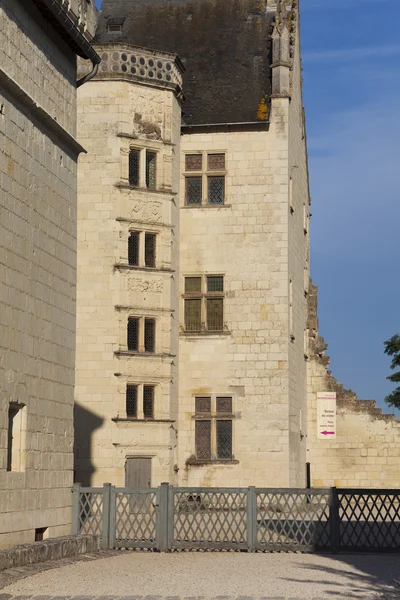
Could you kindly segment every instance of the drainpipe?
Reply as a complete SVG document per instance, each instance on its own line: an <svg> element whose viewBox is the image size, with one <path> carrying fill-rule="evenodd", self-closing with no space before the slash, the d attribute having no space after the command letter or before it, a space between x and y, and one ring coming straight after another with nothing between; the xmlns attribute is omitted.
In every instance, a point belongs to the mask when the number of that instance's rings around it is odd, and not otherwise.
<svg viewBox="0 0 400 600"><path fill-rule="evenodd" d="M78 55L85 59L91 60L93 67L92 71L77 82L77 87L79 87L88 81L96 75L101 58L79 30L74 22L65 11L58 0L33 0L44 16L62 36L73 51Z"/></svg>

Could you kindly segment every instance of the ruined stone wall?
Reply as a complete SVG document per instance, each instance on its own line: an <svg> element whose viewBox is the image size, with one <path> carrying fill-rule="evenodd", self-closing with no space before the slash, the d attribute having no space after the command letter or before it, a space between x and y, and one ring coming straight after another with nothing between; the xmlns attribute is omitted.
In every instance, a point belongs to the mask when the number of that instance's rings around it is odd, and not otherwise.
<svg viewBox="0 0 400 600"><path fill-rule="evenodd" d="M1 221L0 250L0 510L0 548L34 541L36 528L46 528L45 537L69 534L71 519L71 492L73 461L73 405L75 329L76 227L76 186L78 145L74 140L76 123L75 56L44 20L33 4L16 0L2 0L0 8L0 199Z"/></svg>
<svg viewBox="0 0 400 600"><path fill-rule="evenodd" d="M396 488L400 487L400 421L391 415L383 414L381 409L377 409L374 400L359 400L354 392L347 390L337 382L328 369L330 358L324 354L327 346L318 333L317 302L318 288L310 283L309 306L310 355L308 365L308 423L307 454L311 470L311 486L316 487L328 487L334 485L338 487ZM337 436L335 440L327 440L317 439L317 392L332 391L337 393Z"/></svg>
<svg viewBox="0 0 400 600"><path fill-rule="evenodd" d="M180 134L180 106L174 91L151 83L112 77L112 60L121 67L136 49L115 46L113 53L97 47L103 59L100 76L79 89L79 139L88 151L79 162L78 247L79 258L78 275L75 449L75 480L83 484L100 485L105 482L125 486L125 465L127 457L151 458L151 484L155 486L164 481L173 481L174 473L176 437L174 423L177 417L177 276L179 239L177 202ZM154 353L130 352L127 346L127 325L129 317L143 319L147 317L156 319L156 347ZM156 190L145 189L145 150L156 152ZM143 262L144 232L156 234L156 267L146 267ZM140 163L141 181L139 186L129 185L129 148L141 151ZM155 385L154 419L145 419L141 395L142 385ZM128 239L131 231L140 232L139 267L128 265ZM126 408L126 388L127 384L139 386L137 419L130 419ZM136 60L168 62L171 57L147 55L139 48Z"/></svg>

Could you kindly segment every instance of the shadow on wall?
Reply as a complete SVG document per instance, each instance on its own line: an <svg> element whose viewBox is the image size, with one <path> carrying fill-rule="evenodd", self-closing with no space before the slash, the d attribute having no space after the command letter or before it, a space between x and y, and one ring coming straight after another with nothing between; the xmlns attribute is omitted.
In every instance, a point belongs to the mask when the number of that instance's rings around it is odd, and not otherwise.
<svg viewBox="0 0 400 600"><path fill-rule="evenodd" d="M91 450L92 446L92 435L95 430L101 427L104 421L103 418L89 411L81 405L75 402L74 409L74 483L79 483L85 486L91 486L92 478L95 468L92 462Z"/></svg>
<svg viewBox="0 0 400 600"><path fill-rule="evenodd" d="M288 580L297 583L313 582L318 588L318 593L344 598L348 600L358 600L369 597L373 591L375 600L400 600L400 588L393 579L400 579L400 558L398 553L394 554L381 553L377 554L371 553L369 554L329 555L330 559L338 561L337 568L312 564L312 559L304 568L304 578L292 578L288 575ZM318 579L317 573L320 573L320 579ZM358 570L356 574L353 569ZM351 567L352 571L347 569Z"/></svg>

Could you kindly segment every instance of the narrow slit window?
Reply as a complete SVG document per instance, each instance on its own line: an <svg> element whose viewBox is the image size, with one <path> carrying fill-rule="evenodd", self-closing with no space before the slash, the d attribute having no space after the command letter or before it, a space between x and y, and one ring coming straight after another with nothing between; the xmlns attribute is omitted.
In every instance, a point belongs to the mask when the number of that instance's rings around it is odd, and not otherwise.
<svg viewBox="0 0 400 600"><path fill-rule="evenodd" d="M154 353L155 351L155 335L156 323L155 319L147 318L146 317L144 327L144 346L145 352L149 352Z"/></svg>
<svg viewBox="0 0 400 600"><path fill-rule="evenodd" d="M232 420L217 420L217 454L218 458L223 459L232 459Z"/></svg>
<svg viewBox="0 0 400 600"><path fill-rule="evenodd" d="M149 189L156 189L156 152L146 151L146 187Z"/></svg>
<svg viewBox="0 0 400 600"><path fill-rule="evenodd" d="M126 413L127 417L137 418L137 397L138 389L136 385L127 385L126 392Z"/></svg>
<svg viewBox="0 0 400 600"><path fill-rule="evenodd" d="M127 344L128 350L137 352L139 349L139 318L129 318L127 328Z"/></svg>
<svg viewBox="0 0 400 600"><path fill-rule="evenodd" d="M140 160L140 150L131 149L129 153L129 183L130 185L138 187L139 185Z"/></svg>
<svg viewBox="0 0 400 600"><path fill-rule="evenodd" d="M196 205L201 204L202 200L202 177L186 177L186 205Z"/></svg>
<svg viewBox="0 0 400 600"><path fill-rule="evenodd" d="M145 267L156 267L156 235L151 233L145 233Z"/></svg>
<svg viewBox="0 0 400 600"><path fill-rule="evenodd" d="M7 445L6 462L6 470L20 472L25 470L25 458L26 414L26 406L14 403L9 405L8 414Z"/></svg>
<svg viewBox="0 0 400 600"><path fill-rule="evenodd" d="M140 236L139 232L134 231L130 233L128 240L128 261L129 265L135 266L139 266L139 242Z"/></svg>
<svg viewBox="0 0 400 600"><path fill-rule="evenodd" d="M145 418L150 419L154 419L154 386L145 385L143 388L143 413Z"/></svg>
<svg viewBox="0 0 400 600"><path fill-rule="evenodd" d="M199 420L195 422L195 434L196 456L198 459L207 460L211 460L211 421L203 420Z"/></svg>

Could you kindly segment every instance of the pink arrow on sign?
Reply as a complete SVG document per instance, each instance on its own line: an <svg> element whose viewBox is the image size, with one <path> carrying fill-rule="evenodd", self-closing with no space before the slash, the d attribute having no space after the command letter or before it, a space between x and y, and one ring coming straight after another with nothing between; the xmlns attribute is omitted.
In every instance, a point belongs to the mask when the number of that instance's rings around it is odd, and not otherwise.
<svg viewBox="0 0 400 600"><path fill-rule="evenodd" d="M333 435L336 433L332 431L322 431L324 432L320 432L324 435Z"/></svg>

